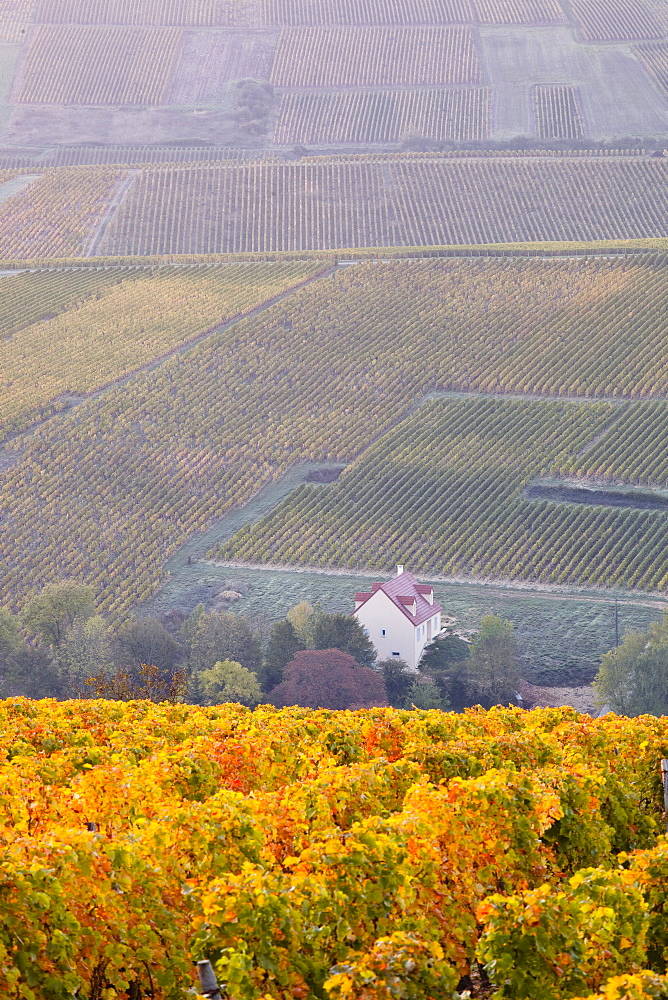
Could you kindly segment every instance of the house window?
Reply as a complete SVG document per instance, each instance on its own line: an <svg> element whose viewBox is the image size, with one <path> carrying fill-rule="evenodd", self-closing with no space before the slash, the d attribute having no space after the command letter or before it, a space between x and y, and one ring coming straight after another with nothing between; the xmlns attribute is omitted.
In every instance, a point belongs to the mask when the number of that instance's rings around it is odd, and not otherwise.
<svg viewBox="0 0 668 1000"><path fill-rule="evenodd" d="M392 654L390 654L394 657L400 657L400 652L396 651L392 651Z"/></svg>
<svg viewBox="0 0 668 1000"><path fill-rule="evenodd" d="M381 636L386 636L386 630L385 628L381 628L380 631Z"/></svg>

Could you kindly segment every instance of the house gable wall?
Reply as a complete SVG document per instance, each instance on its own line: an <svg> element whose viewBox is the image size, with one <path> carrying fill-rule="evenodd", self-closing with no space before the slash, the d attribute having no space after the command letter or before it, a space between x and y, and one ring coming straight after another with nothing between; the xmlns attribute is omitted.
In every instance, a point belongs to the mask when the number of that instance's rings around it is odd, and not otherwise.
<svg viewBox="0 0 668 1000"><path fill-rule="evenodd" d="M416 629L407 616L400 611L383 591L378 589L354 614L366 630L377 651L379 660L398 658L403 659L412 670L416 670L423 647L416 639ZM400 657L392 657L397 651Z"/></svg>

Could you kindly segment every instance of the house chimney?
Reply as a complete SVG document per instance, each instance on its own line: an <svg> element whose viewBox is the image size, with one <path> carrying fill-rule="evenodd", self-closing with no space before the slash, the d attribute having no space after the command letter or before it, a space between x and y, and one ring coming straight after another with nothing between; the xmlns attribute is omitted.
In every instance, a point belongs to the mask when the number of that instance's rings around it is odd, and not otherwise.
<svg viewBox="0 0 668 1000"><path fill-rule="evenodd" d="M398 564L397 567L397 576L398 576L402 575L404 571L404 567L402 564Z"/></svg>

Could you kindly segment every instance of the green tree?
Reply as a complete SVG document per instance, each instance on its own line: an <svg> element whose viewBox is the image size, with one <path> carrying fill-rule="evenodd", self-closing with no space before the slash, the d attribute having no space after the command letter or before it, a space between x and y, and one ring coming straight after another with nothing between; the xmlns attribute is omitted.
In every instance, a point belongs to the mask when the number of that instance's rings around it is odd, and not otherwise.
<svg viewBox="0 0 668 1000"><path fill-rule="evenodd" d="M239 703L251 707L257 706L262 699L262 692L256 674L246 669L238 662L226 659L215 663L213 667L193 675L193 694L198 703L204 705L215 705L231 702Z"/></svg>
<svg viewBox="0 0 668 1000"><path fill-rule="evenodd" d="M620 646L603 655L600 668L594 683L599 705L609 707L619 714L633 717L641 714L668 715L668 612L660 623L653 623L647 632L631 631L626 633Z"/></svg>
<svg viewBox="0 0 668 1000"><path fill-rule="evenodd" d="M8 696L20 696L36 699L61 697L63 692L60 671L51 649L43 647L32 647L23 643L12 655L7 664L6 681L4 694Z"/></svg>
<svg viewBox="0 0 668 1000"><path fill-rule="evenodd" d="M22 640L19 630L19 623L17 617L4 607L0 607L0 665L22 645Z"/></svg>
<svg viewBox="0 0 668 1000"><path fill-rule="evenodd" d="M112 669L112 662L110 640L110 632L104 619L99 614L86 619L77 619L68 629L58 651L58 661L61 673L63 692L67 697L82 697L89 693L85 681L94 676L109 674Z"/></svg>
<svg viewBox="0 0 668 1000"><path fill-rule="evenodd" d="M259 637L251 628L247 619L232 612L221 611L201 614L194 629L190 646L188 661L191 670L198 673L211 668L219 661L229 659L237 662L255 674L261 668L262 652Z"/></svg>
<svg viewBox="0 0 668 1000"><path fill-rule="evenodd" d="M283 673L285 665L292 660L296 652L305 648L303 642L299 637L291 621L287 618L273 623L265 651L262 680L264 689L269 691L283 680Z"/></svg>
<svg viewBox="0 0 668 1000"><path fill-rule="evenodd" d="M443 709L447 703L442 697L438 686L431 680L421 677L417 677L413 683L408 698L409 702L416 708L425 710L430 709Z"/></svg>
<svg viewBox="0 0 668 1000"><path fill-rule="evenodd" d="M376 651L364 628L358 620L352 616L341 614L324 614L319 617L314 630L314 646L315 650L338 649L351 655L362 667L373 667L376 660Z"/></svg>
<svg viewBox="0 0 668 1000"><path fill-rule="evenodd" d="M505 704L514 701L520 675L519 670L517 641L512 623L496 615L487 615L482 620L479 631L471 646L469 665L469 675L472 688L483 704L488 706L500 703Z"/></svg>
<svg viewBox="0 0 668 1000"><path fill-rule="evenodd" d="M418 668L421 674L432 679L439 689L440 695L446 704L462 707L469 703L468 663L471 646L450 629L438 636L426 646Z"/></svg>
<svg viewBox="0 0 668 1000"><path fill-rule="evenodd" d="M299 639L303 644L302 648L306 649L310 649L314 648L314 634L315 628L323 613L319 603L314 607L309 603L305 601L299 603L290 609L287 614L288 621L292 624Z"/></svg>
<svg viewBox="0 0 668 1000"><path fill-rule="evenodd" d="M188 616L183 623L179 631L179 638L186 650L186 657L189 657L192 643L196 632L198 623L201 617L207 612L204 603L199 603Z"/></svg>
<svg viewBox="0 0 668 1000"><path fill-rule="evenodd" d="M407 663L403 660L398 658L389 658L378 663L376 668L383 676L388 701L391 706L398 709L405 709L410 707L411 700L410 696L415 682L415 674L409 670Z"/></svg>
<svg viewBox="0 0 668 1000"><path fill-rule="evenodd" d="M30 602L21 615L22 623L26 629L37 635L48 645L58 648L68 630L78 618L84 620L95 614L94 596L93 589L89 586L66 580L49 584Z"/></svg>
<svg viewBox="0 0 668 1000"><path fill-rule="evenodd" d="M171 671L183 659L184 651L178 642L157 619L150 617L137 618L132 616L119 627L114 640L114 660L118 666L132 669L144 664L152 665L163 671Z"/></svg>

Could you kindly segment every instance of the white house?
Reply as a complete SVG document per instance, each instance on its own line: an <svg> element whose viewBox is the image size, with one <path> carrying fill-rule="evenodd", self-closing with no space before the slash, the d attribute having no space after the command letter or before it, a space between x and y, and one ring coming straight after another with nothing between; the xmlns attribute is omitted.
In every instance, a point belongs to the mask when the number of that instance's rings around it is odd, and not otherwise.
<svg viewBox="0 0 668 1000"><path fill-rule="evenodd" d="M416 670L424 648L441 630L441 607L434 599L433 587L421 584L409 573L404 571L403 566L398 566L396 576L386 583L373 583L370 592L360 592L356 594L354 615L364 627L376 649L379 660L394 658L405 660L411 670Z"/></svg>

